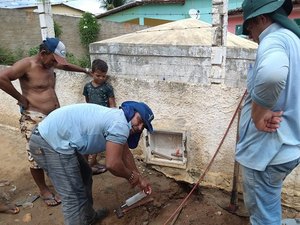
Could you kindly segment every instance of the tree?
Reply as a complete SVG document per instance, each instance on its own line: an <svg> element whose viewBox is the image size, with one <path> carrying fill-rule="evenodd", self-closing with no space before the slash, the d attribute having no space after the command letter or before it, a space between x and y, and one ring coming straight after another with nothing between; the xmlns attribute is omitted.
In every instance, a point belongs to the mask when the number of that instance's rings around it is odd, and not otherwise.
<svg viewBox="0 0 300 225"><path fill-rule="evenodd" d="M79 22L79 30L81 43L88 49L89 44L97 40L98 35L100 30L100 24L98 24L97 20L94 15L88 12L85 12Z"/></svg>
<svg viewBox="0 0 300 225"><path fill-rule="evenodd" d="M100 0L102 3L103 4L99 7L104 8L108 10L113 9L113 8L121 6L130 1L127 0Z"/></svg>

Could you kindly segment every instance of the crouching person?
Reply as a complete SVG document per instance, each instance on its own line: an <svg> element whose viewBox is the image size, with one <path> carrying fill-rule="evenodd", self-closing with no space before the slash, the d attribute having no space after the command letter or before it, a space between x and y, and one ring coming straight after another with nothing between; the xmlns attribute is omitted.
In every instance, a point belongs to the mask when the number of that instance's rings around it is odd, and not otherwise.
<svg viewBox="0 0 300 225"><path fill-rule="evenodd" d="M151 123L154 117L152 111L146 104L141 102L128 101L123 103L119 109L115 108L109 108L94 104L85 103L65 106L50 113L35 129L32 133L29 144L32 155L37 162L47 173L62 200L62 206L64 217L65 225L88 225L93 224L105 218L108 214L107 208L101 209L97 211L93 210L92 187L92 171L88 164L82 155L87 154L95 154L106 150L106 167L113 175L127 179L133 188L137 186L146 193L151 194L151 187L148 181L141 176L135 164L133 156L129 149L137 146L143 129L146 128L149 132L153 131Z"/></svg>

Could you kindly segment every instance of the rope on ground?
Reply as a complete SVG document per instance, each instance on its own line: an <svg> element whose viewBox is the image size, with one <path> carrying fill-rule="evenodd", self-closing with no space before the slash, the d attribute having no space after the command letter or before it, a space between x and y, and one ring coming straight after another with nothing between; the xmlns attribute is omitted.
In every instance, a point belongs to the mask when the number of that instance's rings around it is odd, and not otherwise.
<svg viewBox="0 0 300 225"><path fill-rule="evenodd" d="M178 215L182 209L183 207L183 206L197 187L198 187L200 183L204 178L206 174L210 168L216 157L219 152L220 149L232 125L234 120L240 109L241 103L242 105L243 100L246 95L247 91L245 91L234 113L222 139L218 147L209 163L203 173L200 177L196 184L195 183L192 189L189 193L183 200L182 202L168 219L164 224L165 225L167 225L170 220L177 214Z"/></svg>

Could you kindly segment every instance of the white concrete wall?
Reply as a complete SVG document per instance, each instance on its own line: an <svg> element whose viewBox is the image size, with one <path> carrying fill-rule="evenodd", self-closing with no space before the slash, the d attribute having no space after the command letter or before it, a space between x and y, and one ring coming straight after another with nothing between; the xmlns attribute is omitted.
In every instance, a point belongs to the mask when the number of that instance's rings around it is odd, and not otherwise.
<svg viewBox="0 0 300 225"><path fill-rule="evenodd" d="M201 84L205 84L209 85L216 80L211 78L211 47L195 46L176 46L151 44L145 45L141 44L113 43L97 42L90 45L90 52L92 60L100 58L107 62L109 67L109 73L114 77L123 76L148 80L159 80L181 82ZM229 87L241 87L245 85L245 81L247 70L245 70L250 61L251 63L255 56L255 49L248 50L243 48L227 48L227 57L225 79L220 79L219 82L224 84Z"/></svg>
<svg viewBox="0 0 300 225"><path fill-rule="evenodd" d="M154 124L154 129L175 131L180 130L187 130L190 137L188 148L188 165L186 170L157 166L155 167L169 177L194 183L198 181L204 170L213 156L229 124L244 91L244 88L230 88L223 85L199 85L175 82L157 81L149 81L119 77L113 80L113 85L116 90L118 103L129 99L134 100L138 100L147 102L153 110L155 115ZM204 181L200 184L222 188L227 190L231 190L232 182L237 120L235 119L228 135ZM287 205L300 209L300 167L287 178L283 192L283 202ZM242 190L240 181L238 190Z"/></svg>
<svg viewBox="0 0 300 225"><path fill-rule="evenodd" d="M186 83L170 81L138 79L120 75L118 76L113 76L111 82L114 87L116 95L117 105L126 100L146 101L153 110L155 117L153 124L155 129L170 130L170 131L185 130L189 133L188 156L188 165L186 170L155 166L168 176L181 180L187 181L191 183L197 182L216 150L222 138L241 97L244 91L243 85L234 87L229 87L223 84L206 84ZM236 119L230 131L204 182L200 185L209 185L230 190L232 178L234 157L236 128ZM87 76L79 73L70 73L62 71L57 71L57 92L61 105L83 102L82 89L84 85L89 79ZM19 115L15 100L2 91L0 91L0 124L17 127ZM286 180L283 192L284 203L295 208L300 209L300 169L298 168ZM143 145L143 140L140 145L140 151ZM231 84L238 84L238 82L231 82ZM0 70L4 67L0 65ZM14 82L17 86L19 82Z"/></svg>

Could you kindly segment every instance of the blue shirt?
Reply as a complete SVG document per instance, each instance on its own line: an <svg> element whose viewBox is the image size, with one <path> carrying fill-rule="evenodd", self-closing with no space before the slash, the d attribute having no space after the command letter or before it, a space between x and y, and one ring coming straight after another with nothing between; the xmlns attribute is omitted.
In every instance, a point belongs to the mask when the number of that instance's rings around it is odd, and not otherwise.
<svg viewBox="0 0 300 225"><path fill-rule="evenodd" d="M38 129L41 135L54 150L63 154L72 154L75 150L81 154L94 154L105 150L106 141L109 141L120 144L125 144L129 135L131 127L131 123L128 123L122 109L110 108L94 104L84 103L71 105L57 109L52 112L38 125Z"/></svg>
<svg viewBox="0 0 300 225"><path fill-rule="evenodd" d="M266 166L271 165L280 164L291 161L300 157L300 96L299 92L300 82L300 40L295 34L275 23L274 23L261 33L259 37L260 43L257 52L256 60L254 66L250 66L247 78L247 89L248 93L241 114L239 129L240 139L237 145L236 156L236 160L245 167L261 171L265 170ZM252 100L260 105L273 111L283 111L282 121L276 132L272 133L262 132L257 130L251 118L251 108Z"/></svg>

